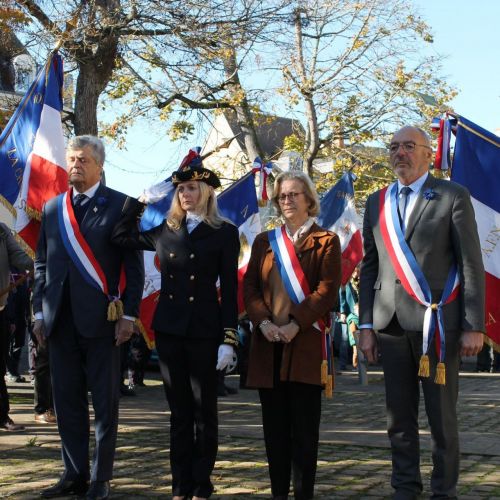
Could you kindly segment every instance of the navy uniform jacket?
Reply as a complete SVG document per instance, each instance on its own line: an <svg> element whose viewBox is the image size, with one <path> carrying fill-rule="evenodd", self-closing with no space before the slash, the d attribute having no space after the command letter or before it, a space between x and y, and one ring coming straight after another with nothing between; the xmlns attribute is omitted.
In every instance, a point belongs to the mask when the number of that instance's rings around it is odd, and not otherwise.
<svg viewBox="0 0 500 500"><path fill-rule="evenodd" d="M237 276L239 249L239 237L237 227L226 222L216 230L202 221L189 235L184 218L180 230L171 230L165 221L160 225L146 232L138 232L137 219L144 207L143 203L128 197L121 220L116 227L112 236L113 242L128 248L156 251L161 267L161 290L152 325L155 331L173 335L197 338L219 338L222 343L224 328L237 329ZM220 302L218 291L218 279L220 279Z"/></svg>
<svg viewBox="0 0 500 500"><path fill-rule="evenodd" d="M57 209L58 196L50 200L44 207L41 227L35 262L35 282L33 290L33 308L35 313L43 310L44 323L46 335L50 335L55 325L63 299L63 292L69 292L73 318L80 335L87 337L97 337L105 335L114 335L114 323L106 320L109 301L102 291L87 283L68 255L61 238ZM123 249L111 243L111 232L119 219L126 196L101 184L89 203L88 208L80 226L80 230L106 275L109 287L113 295L117 293L122 263L126 278L126 287L122 298L125 315L138 317L144 282L144 266L141 252Z"/></svg>

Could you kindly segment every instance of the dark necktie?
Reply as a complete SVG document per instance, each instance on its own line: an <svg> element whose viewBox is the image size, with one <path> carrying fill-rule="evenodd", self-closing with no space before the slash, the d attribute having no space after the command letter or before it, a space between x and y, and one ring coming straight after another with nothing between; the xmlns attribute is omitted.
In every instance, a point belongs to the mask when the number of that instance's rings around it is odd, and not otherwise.
<svg viewBox="0 0 500 500"><path fill-rule="evenodd" d="M85 202L89 199L88 198L85 194L77 194L74 201L74 211L75 217L78 223L79 226L80 224L83 219L87 209L87 205L89 205Z"/></svg>
<svg viewBox="0 0 500 500"><path fill-rule="evenodd" d="M405 231L405 217L408 201L408 197L412 190L409 186L404 186L400 191L398 202L398 212L400 220L400 225L403 232Z"/></svg>

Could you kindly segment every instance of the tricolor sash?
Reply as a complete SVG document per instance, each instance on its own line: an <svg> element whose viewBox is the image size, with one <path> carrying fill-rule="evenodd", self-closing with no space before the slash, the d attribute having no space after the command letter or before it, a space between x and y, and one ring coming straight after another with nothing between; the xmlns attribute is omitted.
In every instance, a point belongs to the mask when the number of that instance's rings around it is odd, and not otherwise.
<svg viewBox="0 0 500 500"><path fill-rule="evenodd" d="M95 288L101 290L108 298L110 302L108 309L108 320L114 321L120 318L123 314L123 306L120 300L119 290L117 297L110 294L106 276L103 270L90 247L81 232L75 217L71 200L72 198L72 188L57 199L58 217L60 233L65 248L72 261L86 282Z"/></svg>
<svg viewBox="0 0 500 500"><path fill-rule="evenodd" d="M437 367L435 383L445 385L445 334L442 307L457 297L460 285L457 265L453 264L449 272L441 298L438 303L433 303L431 289L415 257L406 241L399 222L397 207L397 182L380 191L379 206L379 221L383 240L396 275L406 292L416 301L426 308L423 325L423 337L422 356L420 361L419 376L429 377L429 365L428 350L434 336L436 333L435 342L439 361Z"/></svg>
<svg viewBox="0 0 500 500"><path fill-rule="evenodd" d="M295 304L299 304L311 293L310 288L298 258L296 254L294 246L287 233L285 224L268 232L268 236L272 250L275 256L278 269L286 290L290 298ZM330 328L321 317L313 326L322 334L322 356L321 379L323 384L325 384L325 392L327 397L332 397L333 385L333 365L331 353Z"/></svg>

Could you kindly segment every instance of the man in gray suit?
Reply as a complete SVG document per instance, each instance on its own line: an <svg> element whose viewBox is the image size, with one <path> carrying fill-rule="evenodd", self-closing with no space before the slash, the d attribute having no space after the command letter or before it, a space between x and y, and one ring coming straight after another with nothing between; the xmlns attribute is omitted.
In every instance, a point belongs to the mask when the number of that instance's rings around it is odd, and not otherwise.
<svg viewBox="0 0 500 500"><path fill-rule="evenodd" d="M43 498L52 498L74 494L85 494L88 500L105 499L109 494L109 481L112 477L117 430L120 377L120 345L130 338L142 295L144 280L144 270L141 252L119 248L110 242L111 232L120 217L126 196L100 183L104 160L104 146L98 138L91 136L78 136L69 141L66 156L69 179L72 189L50 200L44 207L35 263L35 283L33 293L33 309L35 313L34 332L39 343L48 342L54 401L58 427L61 438L64 473L57 484L40 492ZM91 392L95 418L95 446L91 470L89 470L89 415L87 390ZM122 272L126 279L125 289L120 286ZM123 317L118 311L123 305Z"/></svg>
<svg viewBox="0 0 500 500"><path fill-rule="evenodd" d="M432 498L455 498L459 471L459 448L456 410L460 356L474 356L481 350L485 328L484 301L484 272L474 213L469 194L465 188L455 183L434 178L428 171L432 156L429 138L422 129L406 126L393 135L389 150L391 164L398 181L384 190L372 194L367 200L363 228L365 253L361 270L360 293L360 347L370 363L376 362L380 353L385 378L388 431L392 452L392 485L395 490L394 499L414 499L421 493L418 415L420 382L423 390L426 411L431 431L433 468L431 480ZM444 328L434 334L434 326L440 321Z"/></svg>

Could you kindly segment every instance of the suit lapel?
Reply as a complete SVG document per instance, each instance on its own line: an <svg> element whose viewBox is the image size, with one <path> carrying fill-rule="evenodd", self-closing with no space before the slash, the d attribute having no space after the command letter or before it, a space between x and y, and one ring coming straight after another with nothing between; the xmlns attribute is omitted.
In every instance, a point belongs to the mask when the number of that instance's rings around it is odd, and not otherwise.
<svg viewBox="0 0 500 500"><path fill-rule="evenodd" d="M80 226L80 232L84 235L98 222L105 212L109 199L109 194L107 188L102 184L100 184L94 196L90 199L88 207Z"/></svg>
<svg viewBox="0 0 500 500"><path fill-rule="evenodd" d="M429 174L419 193L413 210L409 218L408 224L405 233L405 239L408 240L410 239L413 232L417 223L420 219L424 211L429 204L429 200L424 197L423 194L426 190L433 187L435 183L435 179L429 172Z"/></svg>

